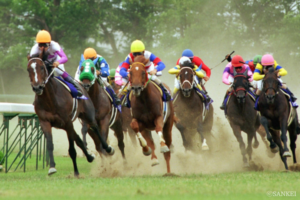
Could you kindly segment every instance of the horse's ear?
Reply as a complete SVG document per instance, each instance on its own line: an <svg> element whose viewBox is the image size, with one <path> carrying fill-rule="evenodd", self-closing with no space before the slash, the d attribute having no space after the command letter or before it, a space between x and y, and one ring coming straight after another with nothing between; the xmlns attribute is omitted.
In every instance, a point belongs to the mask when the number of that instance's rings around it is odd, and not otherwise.
<svg viewBox="0 0 300 200"><path fill-rule="evenodd" d="M279 71L280 70L277 70L276 69L275 73L278 77Z"/></svg>
<svg viewBox="0 0 300 200"><path fill-rule="evenodd" d="M234 76L238 75L237 74L236 70L235 69L234 67Z"/></svg>
<svg viewBox="0 0 300 200"><path fill-rule="evenodd" d="M44 50L39 54L39 58L43 60Z"/></svg>
<svg viewBox="0 0 300 200"><path fill-rule="evenodd" d="M142 63L146 65L149 61L149 59L147 59Z"/></svg>
<svg viewBox="0 0 300 200"><path fill-rule="evenodd" d="M130 57L129 60L130 65L132 65L132 59Z"/></svg>
<svg viewBox="0 0 300 200"><path fill-rule="evenodd" d="M29 61L31 57L30 58L30 54L28 54L27 57L28 61Z"/></svg>
<svg viewBox="0 0 300 200"><path fill-rule="evenodd" d="M268 72L268 70L267 69L263 69L264 74L267 74Z"/></svg>
<svg viewBox="0 0 300 200"><path fill-rule="evenodd" d="M92 74L93 73L95 72L95 68L93 67L91 67Z"/></svg>
<svg viewBox="0 0 300 200"><path fill-rule="evenodd" d="M248 75L248 70L247 68L243 74L246 78Z"/></svg>
<svg viewBox="0 0 300 200"><path fill-rule="evenodd" d="M80 71L82 72L84 70L84 66L81 66Z"/></svg>

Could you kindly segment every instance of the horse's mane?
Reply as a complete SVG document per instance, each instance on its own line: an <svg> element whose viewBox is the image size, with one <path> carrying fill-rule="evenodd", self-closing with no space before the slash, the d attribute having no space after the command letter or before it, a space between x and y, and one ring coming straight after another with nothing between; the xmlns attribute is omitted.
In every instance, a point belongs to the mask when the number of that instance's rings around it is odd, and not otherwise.
<svg viewBox="0 0 300 200"><path fill-rule="evenodd" d="M193 69L194 69L194 64L187 61L185 61L181 66L180 64L180 68L185 67L189 67Z"/></svg>

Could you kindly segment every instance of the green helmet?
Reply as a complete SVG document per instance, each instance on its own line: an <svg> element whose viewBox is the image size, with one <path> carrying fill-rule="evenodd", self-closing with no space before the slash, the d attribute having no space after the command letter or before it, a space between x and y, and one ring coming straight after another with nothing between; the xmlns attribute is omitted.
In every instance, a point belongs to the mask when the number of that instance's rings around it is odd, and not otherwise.
<svg viewBox="0 0 300 200"><path fill-rule="evenodd" d="M87 60L85 60L81 65L81 67L84 67L83 71L80 73L79 80L82 81L83 79L87 79L91 81L93 81L95 79L95 75L92 71L92 69L93 67L95 72L96 69L94 63L89 59Z"/></svg>
<svg viewBox="0 0 300 200"><path fill-rule="evenodd" d="M113 69L110 69L110 73L109 77L115 77L115 71L117 70Z"/></svg>
<svg viewBox="0 0 300 200"><path fill-rule="evenodd" d="M257 63L261 63L262 55L256 55L253 60L253 64L256 65Z"/></svg>

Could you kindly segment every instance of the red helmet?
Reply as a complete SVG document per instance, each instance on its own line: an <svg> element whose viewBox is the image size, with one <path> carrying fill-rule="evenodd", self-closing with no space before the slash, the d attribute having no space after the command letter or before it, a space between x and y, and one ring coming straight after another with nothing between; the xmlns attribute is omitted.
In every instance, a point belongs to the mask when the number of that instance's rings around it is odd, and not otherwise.
<svg viewBox="0 0 300 200"><path fill-rule="evenodd" d="M235 55L232 59L231 64L233 65L231 66L238 67L242 67L245 62L244 62L243 58L239 55Z"/></svg>

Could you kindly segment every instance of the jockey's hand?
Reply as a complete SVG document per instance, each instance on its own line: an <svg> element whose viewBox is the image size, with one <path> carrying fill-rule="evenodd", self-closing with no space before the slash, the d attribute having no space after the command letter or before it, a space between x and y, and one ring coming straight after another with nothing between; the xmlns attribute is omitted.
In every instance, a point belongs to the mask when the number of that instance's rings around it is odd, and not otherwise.
<svg viewBox="0 0 300 200"><path fill-rule="evenodd" d="M206 77L208 76L202 78L207 82L210 78L211 77Z"/></svg>
<svg viewBox="0 0 300 200"><path fill-rule="evenodd" d="M97 70L96 69L96 74L97 76L101 75L101 72Z"/></svg>
<svg viewBox="0 0 300 200"><path fill-rule="evenodd" d="M157 73L157 69L154 69L148 73L151 75L155 75Z"/></svg>
<svg viewBox="0 0 300 200"><path fill-rule="evenodd" d="M57 61L56 61L52 64L54 68L57 68L58 67L60 63Z"/></svg>
<svg viewBox="0 0 300 200"><path fill-rule="evenodd" d="M232 59L230 55L228 53L225 57L225 59L229 62L231 62Z"/></svg>

